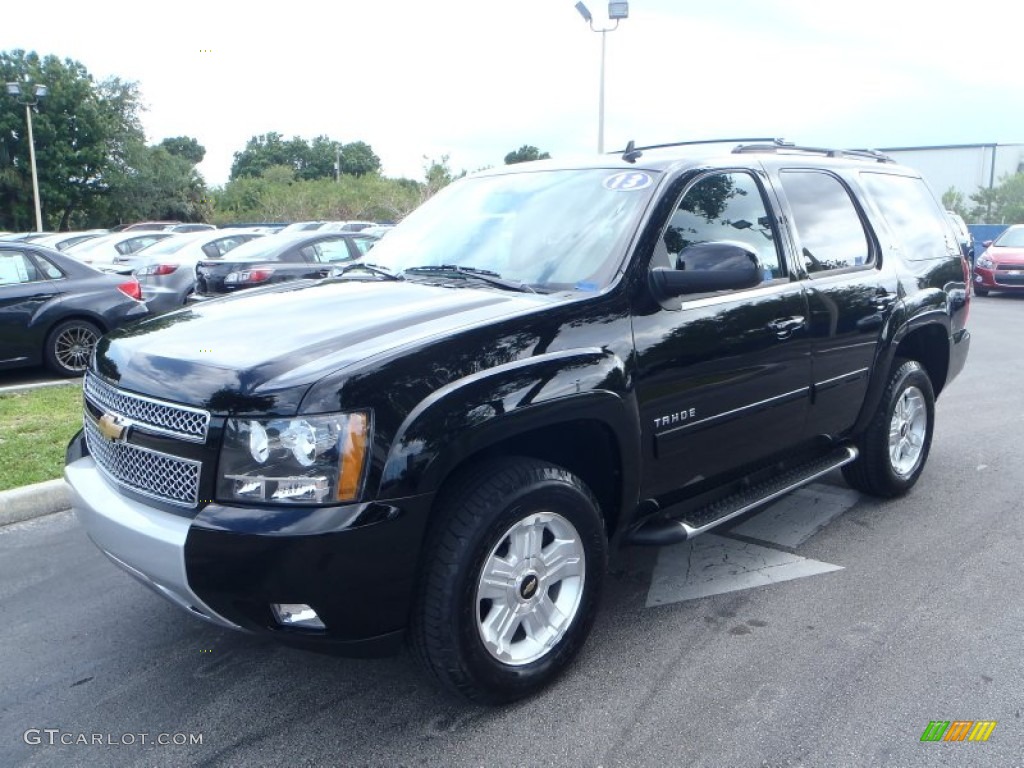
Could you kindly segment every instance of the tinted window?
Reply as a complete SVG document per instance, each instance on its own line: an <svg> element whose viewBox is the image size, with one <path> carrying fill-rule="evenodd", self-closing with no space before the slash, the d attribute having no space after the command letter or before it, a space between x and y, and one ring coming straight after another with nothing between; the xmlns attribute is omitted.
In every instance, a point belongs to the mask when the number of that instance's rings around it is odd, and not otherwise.
<svg viewBox="0 0 1024 768"><path fill-rule="evenodd" d="M327 263L350 260L352 258L352 254L346 239L320 241L314 246L311 246L316 249L315 257L311 260Z"/></svg>
<svg viewBox="0 0 1024 768"><path fill-rule="evenodd" d="M765 280L785 276L784 263L779 255L775 230L759 186L752 176L742 173L724 173L705 177L699 180L684 193L659 242L653 263L654 267L691 268L696 266L689 263L685 248L699 243L728 241L746 244L754 249L765 272Z"/></svg>
<svg viewBox="0 0 1024 768"><path fill-rule="evenodd" d="M872 172L860 174L862 182L875 201L880 212L900 244L906 258L913 260L945 258L947 254L946 238L950 236L949 220L922 180L918 178Z"/></svg>
<svg viewBox="0 0 1024 768"><path fill-rule="evenodd" d="M15 251L0 250L0 286L27 283L43 279L33 262L23 252Z"/></svg>
<svg viewBox="0 0 1024 768"><path fill-rule="evenodd" d="M835 176L815 171L784 171L780 174L781 182L792 211L795 232L805 268L810 273L867 265L872 261L870 243L857 210L846 187Z"/></svg>
<svg viewBox="0 0 1024 768"><path fill-rule="evenodd" d="M64 276L62 271L54 264L44 257L37 253L33 254L39 270L41 270L44 276L51 279L56 279L61 278Z"/></svg>
<svg viewBox="0 0 1024 768"><path fill-rule="evenodd" d="M353 238L352 242L353 242L360 254L364 254L371 249L376 241L375 239L367 238Z"/></svg>

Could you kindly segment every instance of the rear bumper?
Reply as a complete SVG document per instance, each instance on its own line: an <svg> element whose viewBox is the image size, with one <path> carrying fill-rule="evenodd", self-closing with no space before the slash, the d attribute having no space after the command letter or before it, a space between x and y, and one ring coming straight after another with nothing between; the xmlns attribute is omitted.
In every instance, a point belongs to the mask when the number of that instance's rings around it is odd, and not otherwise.
<svg viewBox="0 0 1024 768"><path fill-rule="evenodd" d="M175 289L149 285L140 281L141 285L143 298L152 313L157 314L167 312L179 308L183 305L183 301L179 291Z"/></svg>

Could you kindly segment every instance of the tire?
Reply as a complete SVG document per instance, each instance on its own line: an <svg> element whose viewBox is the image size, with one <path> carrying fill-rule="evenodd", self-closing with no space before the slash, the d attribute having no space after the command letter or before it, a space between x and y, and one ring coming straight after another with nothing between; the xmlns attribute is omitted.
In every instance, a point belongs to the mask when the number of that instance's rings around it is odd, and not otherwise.
<svg viewBox="0 0 1024 768"><path fill-rule="evenodd" d="M930 378L917 361L897 360L883 396L880 408L858 443L861 455L853 462L843 467L843 475L850 486L871 495L886 498L898 497L908 492L918 480L928 457L934 426L934 396Z"/></svg>
<svg viewBox="0 0 1024 768"><path fill-rule="evenodd" d="M989 295L989 289L974 287L974 295L981 297L985 297Z"/></svg>
<svg viewBox="0 0 1024 768"><path fill-rule="evenodd" d="M414 652L430 674L448 690L477 703L496 704L510 702L536 692L558 676L581 649L595 618L607 562L607 539L597 501L580 479L565 469L535 459L509 458L477 465L455 480L440 500L439 517L428 541L410 635Z"/></svg>
<svg viewBox="0 0 1024 768"><path fill-rule="evenodd" d="M65 377L81 376L86 370L94 348L102 333L99 327L86 320L73 319L61 322L50 331L45 342L44 359L48 368L57 375Z"/></svg>

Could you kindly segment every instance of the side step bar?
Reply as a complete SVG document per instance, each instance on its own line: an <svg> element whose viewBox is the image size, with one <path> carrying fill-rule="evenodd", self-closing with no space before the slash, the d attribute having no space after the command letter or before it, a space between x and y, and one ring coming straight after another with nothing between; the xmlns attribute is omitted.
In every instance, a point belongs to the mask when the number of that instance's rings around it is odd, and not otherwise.
<svg viewBox="0 0 1024 768"><path fill-rule="evenodd" d="M662 546L680 543L809 483L835 469L854 461L859 454L856 448L849 446L838 449L823 457L793 468L757 485L677 518L670 515L671 508L643 522L625 537L629 544L645 546Z"/></svg>

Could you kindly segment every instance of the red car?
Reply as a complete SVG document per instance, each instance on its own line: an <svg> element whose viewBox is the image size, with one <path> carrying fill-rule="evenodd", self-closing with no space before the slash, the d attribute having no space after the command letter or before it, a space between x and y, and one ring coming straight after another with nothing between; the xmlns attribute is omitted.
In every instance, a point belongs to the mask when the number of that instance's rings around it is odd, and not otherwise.
<svg viewBox="0 0 1024 768"><path fill-rule="evenodd" d="M991 291L1024 291L1024 225L1015 225L1008 228L993 241L986 241L982 244L987 248L975 263L973 282L975 296L985 296Z"/></svg>

